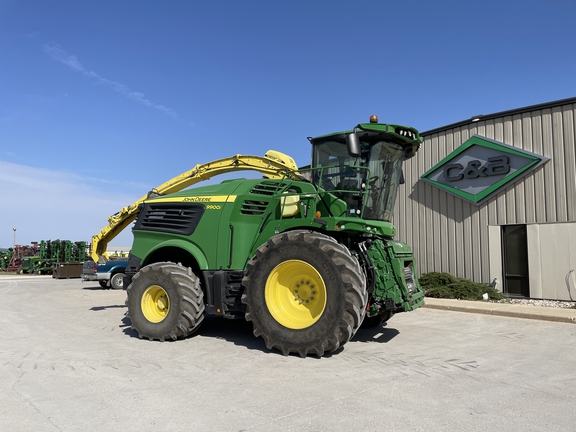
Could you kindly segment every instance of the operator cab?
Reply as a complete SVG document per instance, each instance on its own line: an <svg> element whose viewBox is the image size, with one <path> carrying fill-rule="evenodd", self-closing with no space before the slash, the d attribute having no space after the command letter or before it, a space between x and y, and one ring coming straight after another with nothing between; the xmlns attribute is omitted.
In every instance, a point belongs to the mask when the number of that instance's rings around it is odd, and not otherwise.
<svg viewBox="0 0 576 432"><path fill-rule="evenodd" d="M309 139L313 146L311 170L313 183L318 187L344 201L347 207L346 214L351 217L391 222L398 187L403 181L402 165L405 159L413 156L422 141L416 130L407 127L377 123L377 117L373 116L370 123L356 125L353 131L347 131Z"/></svg>

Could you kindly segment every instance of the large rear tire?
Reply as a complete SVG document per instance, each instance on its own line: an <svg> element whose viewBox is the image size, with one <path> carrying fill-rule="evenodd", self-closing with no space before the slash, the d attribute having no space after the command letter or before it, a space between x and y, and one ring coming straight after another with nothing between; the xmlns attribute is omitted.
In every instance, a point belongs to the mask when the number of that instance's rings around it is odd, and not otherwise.
<svg viewBox="0 0 576 432"><path fill-rule="evenodd" d="M249 261L243 283L245 289L241 300L246 306L246 320L253 322L254 334L263 338L268 349L276 348L284 354L298 353L302 358L311 353L320 356L327 352L333 352L352 338L365 318L367 297L365 277L357 260L345 247L326 235L308 231L293 231L274 236L257 250L255 256Z"/></svg>
<svg viewBox="0 0 576 432"><path fill-rule="evenodd" d="M198 329L205 316L205 308L203 294L198 277L188 268L169 262L158 262L144 267L133 277L132 282L127 289L127 296L128 316L132 323L132 328L138 332L140 338L163 341L167 339L174 340L188 336Z"/></svg>

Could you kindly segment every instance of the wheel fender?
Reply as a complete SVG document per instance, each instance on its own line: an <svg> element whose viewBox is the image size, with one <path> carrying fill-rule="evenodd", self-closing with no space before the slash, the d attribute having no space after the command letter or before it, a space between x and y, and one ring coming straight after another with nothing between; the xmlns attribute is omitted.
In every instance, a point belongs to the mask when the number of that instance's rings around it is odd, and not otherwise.
<svg viewBox="0 0 576 432"><path fill-rule="evenodd" d="M157 251L161 249L169 247L173 247L185 250L193 256L201 270L208 270L208 264L207 259L203 252L195 245L187 241L175 239L171 239L164 242L158 244L152 249L149 252L143 260L142 259L143 266L148 264L148 258L152 255Z"/></svg>
<svg viewBox="0 0 576 432"><path fill-rule="evenodd" d="M126 262L122 265L117 265L112 267L109 272L110 274L111 275L118 272L124 272L126 268L127 264L127 262Z"/></svg>
<svg viewBox="0 0 576 432"><path fill-rule="evenodd" d="M401 254L412 254L412 250L410 246L408 244L398 241L393 241L389 243L391 246L393 250L396 255Z"/></svg>

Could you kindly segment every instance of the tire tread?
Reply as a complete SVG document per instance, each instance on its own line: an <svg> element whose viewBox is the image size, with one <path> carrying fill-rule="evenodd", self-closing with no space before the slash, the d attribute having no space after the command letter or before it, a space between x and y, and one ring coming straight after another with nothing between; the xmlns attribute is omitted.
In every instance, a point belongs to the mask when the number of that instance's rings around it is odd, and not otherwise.
<svg viewBox="0 0 576 432"><path fill-rule="evenodd" d="M258 248L253 258L247 263L247 272L243 282L245 289L241 300L246 306L245 320L253 322L254 335L262 337L268 349L277 349L284 355L296 353L303 357L310 355L320 356L328 352L333 352L346 343L353 337L363 321L366 311L365 306L367 302L368 296L364 274L357 259L351 255L350 251L331 237L315 232L299 230L283 233L271 238L263 245ZM299 242L303 245L320 250L332 263L338 269L344 290L342 297L345 303L342 308L343 314L333 322L333 331L328 332L323 341L310 341L302 346L296 343L291 343L275 338L272 331L266 327L256 312L256 308L265 308L265 305L255 305L251 295L251 290L262 289L256 286L255 280L258 276L257 272L260 263L267 259L269 255L280 248L287 242Z"/></svg>
<svg viewBox="0 0 576 432"><path fill-rule="evenodd" d="M199 328L205 316L205 308L203 292L200 286L200 282L190 268L170 262L157 262L144 267L136 274L127 290L127 297L126 304L128 308L127 316L131 319L132 328L136 330L140 338L163 341L167 339L175 340L187 337ZM138 295L134 293L136 286L150 284L148 281L155 272L169 276L174 286L174 293L179 297L178 301L171 301L171 308L179 304L178 318L169 329L165 325L154 326L145 319L139 309L140 298L131 300L131 296ZM172 290L169 286L163 288Z"/></svg>

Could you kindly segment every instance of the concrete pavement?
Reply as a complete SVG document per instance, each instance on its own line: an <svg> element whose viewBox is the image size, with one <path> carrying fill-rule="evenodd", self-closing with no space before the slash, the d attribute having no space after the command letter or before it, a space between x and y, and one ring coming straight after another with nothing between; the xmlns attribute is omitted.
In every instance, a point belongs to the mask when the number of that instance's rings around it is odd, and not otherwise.
<svg viewBox="0 0 576 432"><path fill-rule="evenodd" d="M262 339L254 337L251 323L207 317L196 335L179 341L162 343L139 339L126 316L125 291L103 290L98 284L39 276L0 277L0 418L1 430L61 432L155 431L250 432L396 431L539 432L543 430L573 431L576 418L573 402L576 397L576 370L574 366L576 331L573 324L436 310L429 307L394 316L387 325L359 330L352 340L334 353L323 357L283 356L266 348Z"/></svg>

